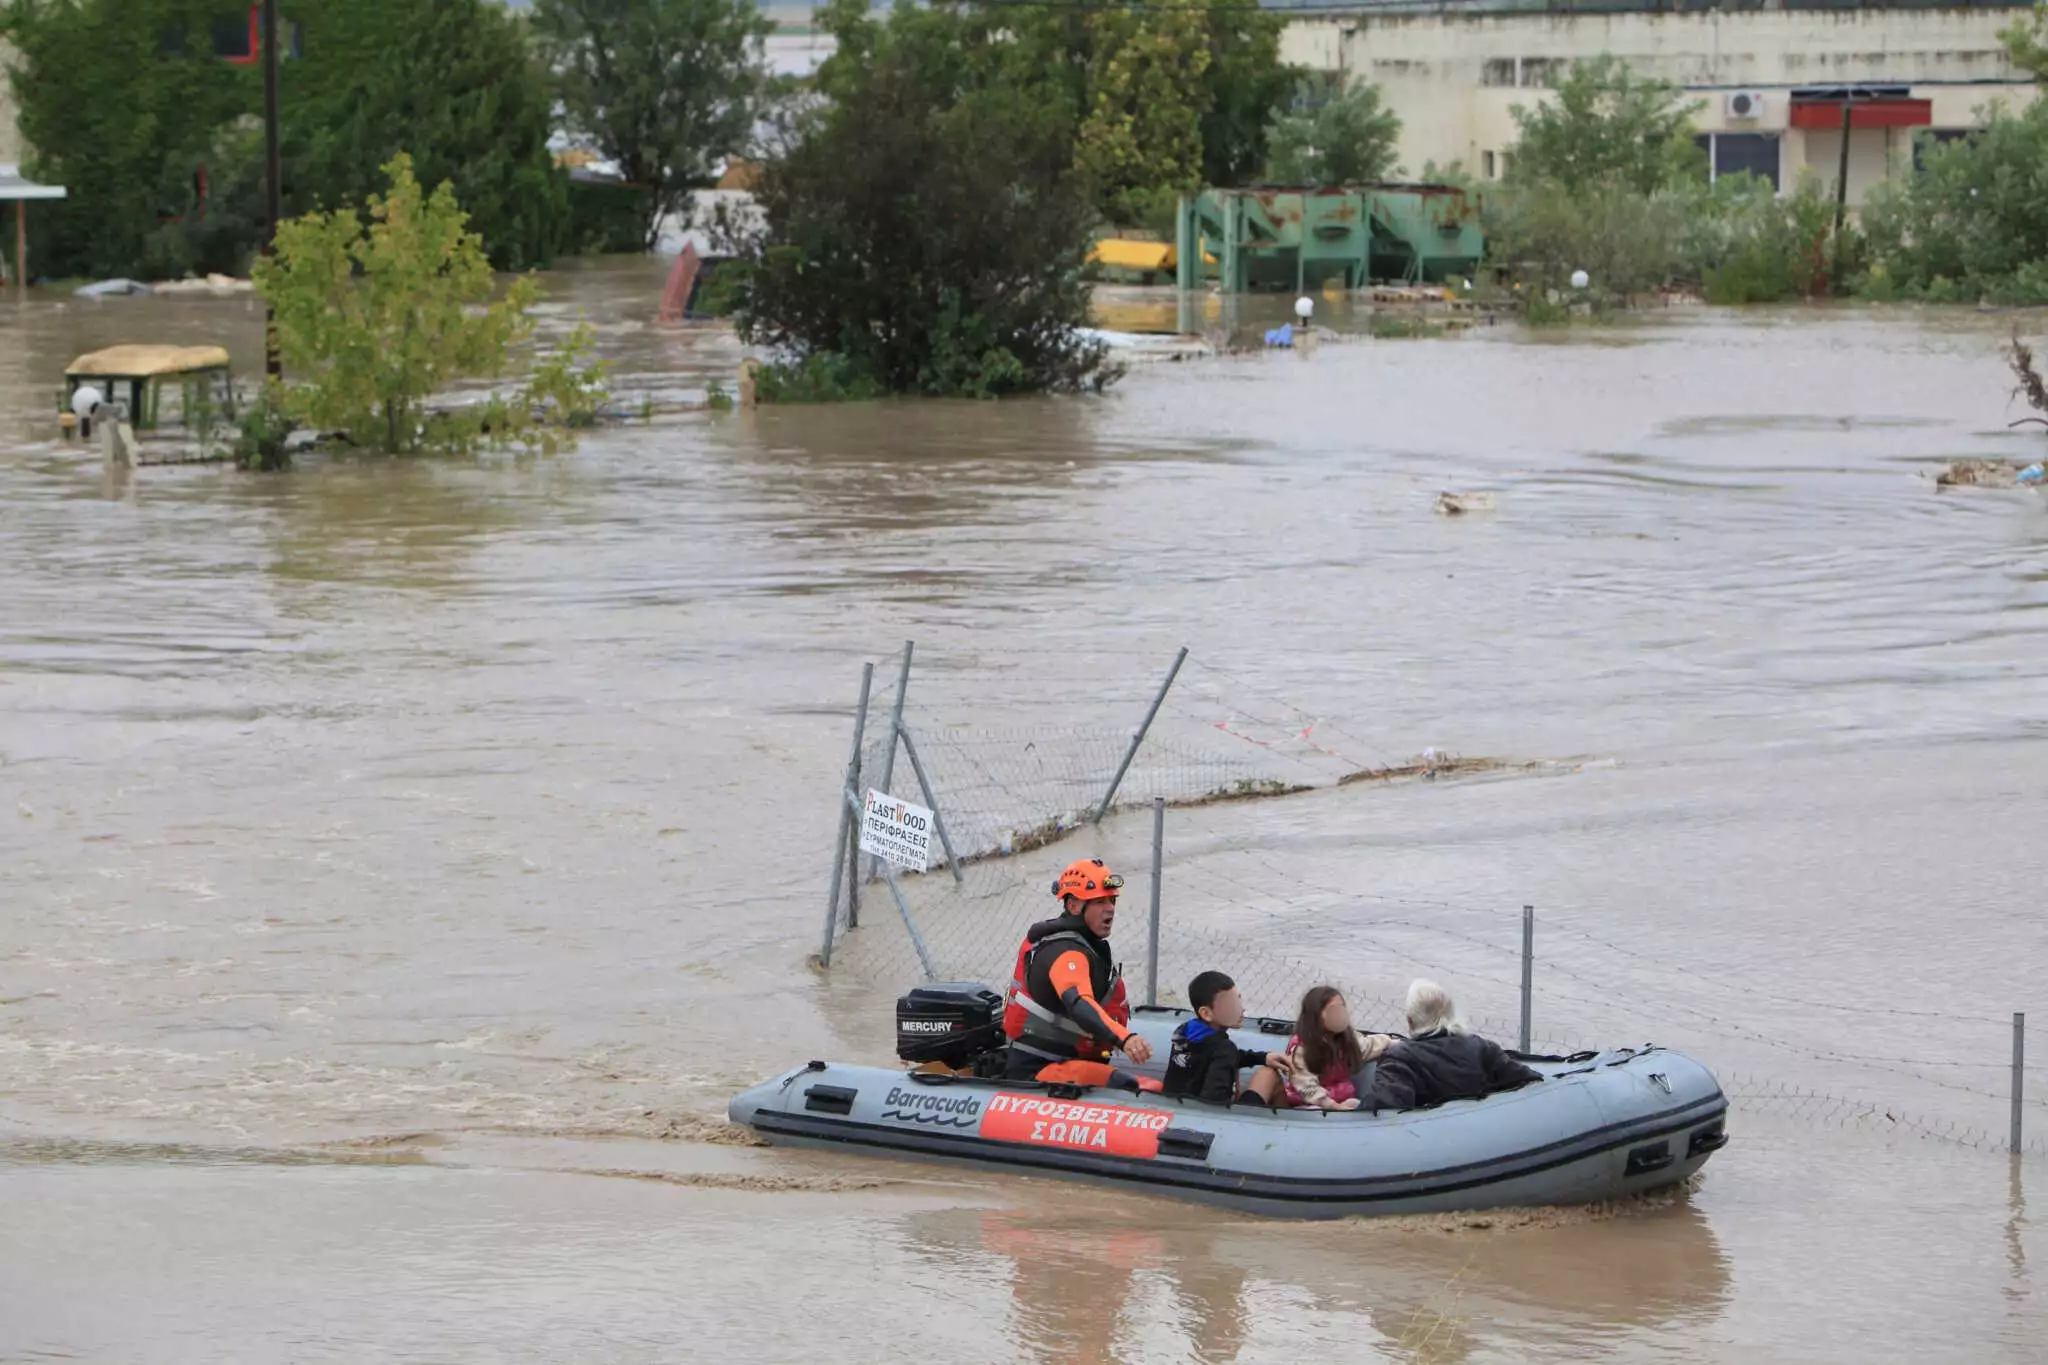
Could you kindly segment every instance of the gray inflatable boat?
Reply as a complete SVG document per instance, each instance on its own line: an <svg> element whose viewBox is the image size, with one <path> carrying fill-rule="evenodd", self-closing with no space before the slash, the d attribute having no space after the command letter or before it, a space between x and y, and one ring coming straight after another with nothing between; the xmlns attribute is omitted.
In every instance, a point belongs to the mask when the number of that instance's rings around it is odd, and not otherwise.
<svg viewBox="0 0 2048 1365"><path fill-rule="evenodd" d="M1726 1100L1710 1070L1678 1052L1651 1046L1561 1057L1520 1056L1546 1079L1518 1090L1426 1109L1369 1113L1218 1105L1165 1096L816 1061L736 1095L728 1114L775 1144L868 1151L1087 1179L1269 1215L1316 1218L1594 1202L1657 1189L1689 1178L1725 1143ZM1132 1026L1152 1044L1155 1061L1137 1071L1158 1075L1184 1009L1139 1008ZM1241 1048L1273 1049L1291 1032L1288 1022L1259 1018L1232 1032ZM935 1024L923 1018L905 1021L899 1005L899 1052L933 1052ZM987 1045L988 1021L976 1014L954 1031L953 1064Z"/></svg>

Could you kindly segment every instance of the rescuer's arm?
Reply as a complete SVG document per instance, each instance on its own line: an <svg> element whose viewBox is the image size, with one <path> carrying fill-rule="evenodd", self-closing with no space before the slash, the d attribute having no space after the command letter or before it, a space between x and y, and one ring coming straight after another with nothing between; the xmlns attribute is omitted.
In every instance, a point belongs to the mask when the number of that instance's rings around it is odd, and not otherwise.
<svg viewBox="0 0 2048 1365"><path fill-rule="evenodd" d="M1150 1059L1151 1051L1145 1040L1109 1016L1094 996L1088 958L1077 949L1061 953L1049 970L1050 981L1068 1017L1108 1046L1121 1049L1135 1062L1142 1064Z"/></svg>

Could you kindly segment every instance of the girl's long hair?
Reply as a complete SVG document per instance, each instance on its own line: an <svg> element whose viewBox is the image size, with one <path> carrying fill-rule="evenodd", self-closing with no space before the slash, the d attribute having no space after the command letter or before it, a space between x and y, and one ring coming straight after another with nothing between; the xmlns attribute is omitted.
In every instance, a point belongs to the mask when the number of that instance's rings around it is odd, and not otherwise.
<svg viewBox="0 0 2048 1365"><path fill-rule="evenodd" d="M1320 1077L1341 1060L1346 1075L1355 1074L1363 1065L1364 1059L1355 1029L1348 1028L1334 1035L1321 1024L1321 1015L1330 1001L1341 997L1341 991L1330 985L1320 985L1305 992L1294 1032L1300 1041L1302 1058L1311 1073Z"/></svg>

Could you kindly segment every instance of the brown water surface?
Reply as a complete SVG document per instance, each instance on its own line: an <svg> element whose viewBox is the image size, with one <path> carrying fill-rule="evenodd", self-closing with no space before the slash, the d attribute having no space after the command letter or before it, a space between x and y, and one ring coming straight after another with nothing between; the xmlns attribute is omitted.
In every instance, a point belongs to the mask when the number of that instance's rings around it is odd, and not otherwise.
<svg viewBox="0 0 2048 1365"><path fill-rule="evenodd" d="M1107 400L788 409L600 431L572 457L451 464L325 459L273 478L202 467L107 477L91 452L55 443L48 418L68 358L114 341L224 339L246 374L260 367L260 318L245 301L41 298L0 308L0 1358L126 1360L1185 1360L2048 1360L2040 1163L1918 1134L2004 1135L2010 1011L2048 1019L2048 851L2048 508L2032 491L1935 492L1940 460L2043 454L2038 437L2008 432L2001 319L1903 310L1678 314L1547 337L1492 327L1455 340L1353 343L1141 369ZM1393 997L1411 971L1439 973L1479 1015L1512 1013L1517 907L1543 907L1539 1027L1561 1035L1674 1043L1778 1096L1740 1106L1700 1189L1644 1208L1299 1227L1022 1179L706 1142L731 1091L804 1058L885 1051L887 995L811 970L857 666L910 636L930 655L932 703L961 721L1131 724L1176 645L1194 650L1189 697L1327 719L1318 741L1377 763L1436 748L1558 764L1545 776L1372 786L1175 816L1175 912L1222 940L1333 966ZM559 319L587 311L627 390L690 397L735 368L721 333L656 329L658 264L558 274ZM1121 817L1100 846L1141 863L1147 822ZM1440 489L1492 492L1493 512L1435 516ZM2048 1135L2048 1073L2034 1069L2028 1115Z"/></svg>

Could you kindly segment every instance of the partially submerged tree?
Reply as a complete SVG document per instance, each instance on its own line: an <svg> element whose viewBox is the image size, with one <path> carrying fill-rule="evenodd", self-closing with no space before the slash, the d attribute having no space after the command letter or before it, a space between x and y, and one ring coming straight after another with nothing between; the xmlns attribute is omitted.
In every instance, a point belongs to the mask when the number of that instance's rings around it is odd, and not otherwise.
<svg viewBox="0 0 2048 1365"><path fill-rule="evenodd" d="M652 247L662 216L686 212L692 191L712 183L721 162L748 149L770 88L763 41L775 28L751 0L535 0L532 23L556 79L570 126L616 164L627 181L651 189L653 212L645 226L646 245Z"/></svg>
<svg viewBox="0 0 2048 1365"><path fill-rule="evenodd" d="M1304 107L1277 118L1268 137L1271 160L1268 175L1275 183L1319 187L1382 181L1397 173L1401 120L1383 105L1378 87L1362 83L1334 93L1308 89Z"/></svg>
<svg viewBox="0 0 2048 1365"><path fill-rule="evenodd" d="M1984 127L1964 138L1946 142L1924 141L1917 148L1918 172L1873 188L1860 215L1869 239L1871 268L1863 289L1878 297L1893 294L1939 302L1992 302L2017 305L2048 303L2048 159L2048 102L2036 101L2015 116L1994 104Z"/></svg>
<svg viewBox="0 0 2048 1365"><path fill-rule="evenodd" d="M1547 101L1532 108L1518 105L1511 110L1520 134L1512 152L1510 183L1554 185L1572 194L1609 183L1645 196L1678 181L1705 180L1706 161L1696 142L1691 118L1700 106L1675 85L1662 79L1637 77L1625 63L1604 54L1594 60L1574 62Z"/></svg>
<svg viewBox="0 0 2048 1365"><path fill-rule="evenodd" d="M538 281L521 276L500 295L482 244L446 181L426 195L403 152L387 164L388 192L368 196L368 223L351 210L317 212L278 225L274 254L255 265L256 287L275 312L279 346L294 383L281 397L290 415L304 424L389 453L460 452L520 442L548 451L568 442L559 429L587 421L604 399L601 372L578 363L590 343L586 332L575 337L514 396L460 404L436 403L456 380L500 378L511 364L514 347L533 336L529 307L540 297Z"/></svg>
<svg viewBox="0 0 2048 1365"><path fill-rule="evenodd" d="M1022 80L1005 39L973 12L902 5L883 22L872 18L861 0L846 0L820 13L839 46L818 77L826 103L802 116L787 146L764 164L757 196L766 227L745 241L734 315L741 336L777 352L758 390L764 399L911 394L978 396L1099 386L1113 377L1100 350L1078 334L1088 315L1082 270L1091 219L1091 183L1076 167L1072 115Z"/></svg>

